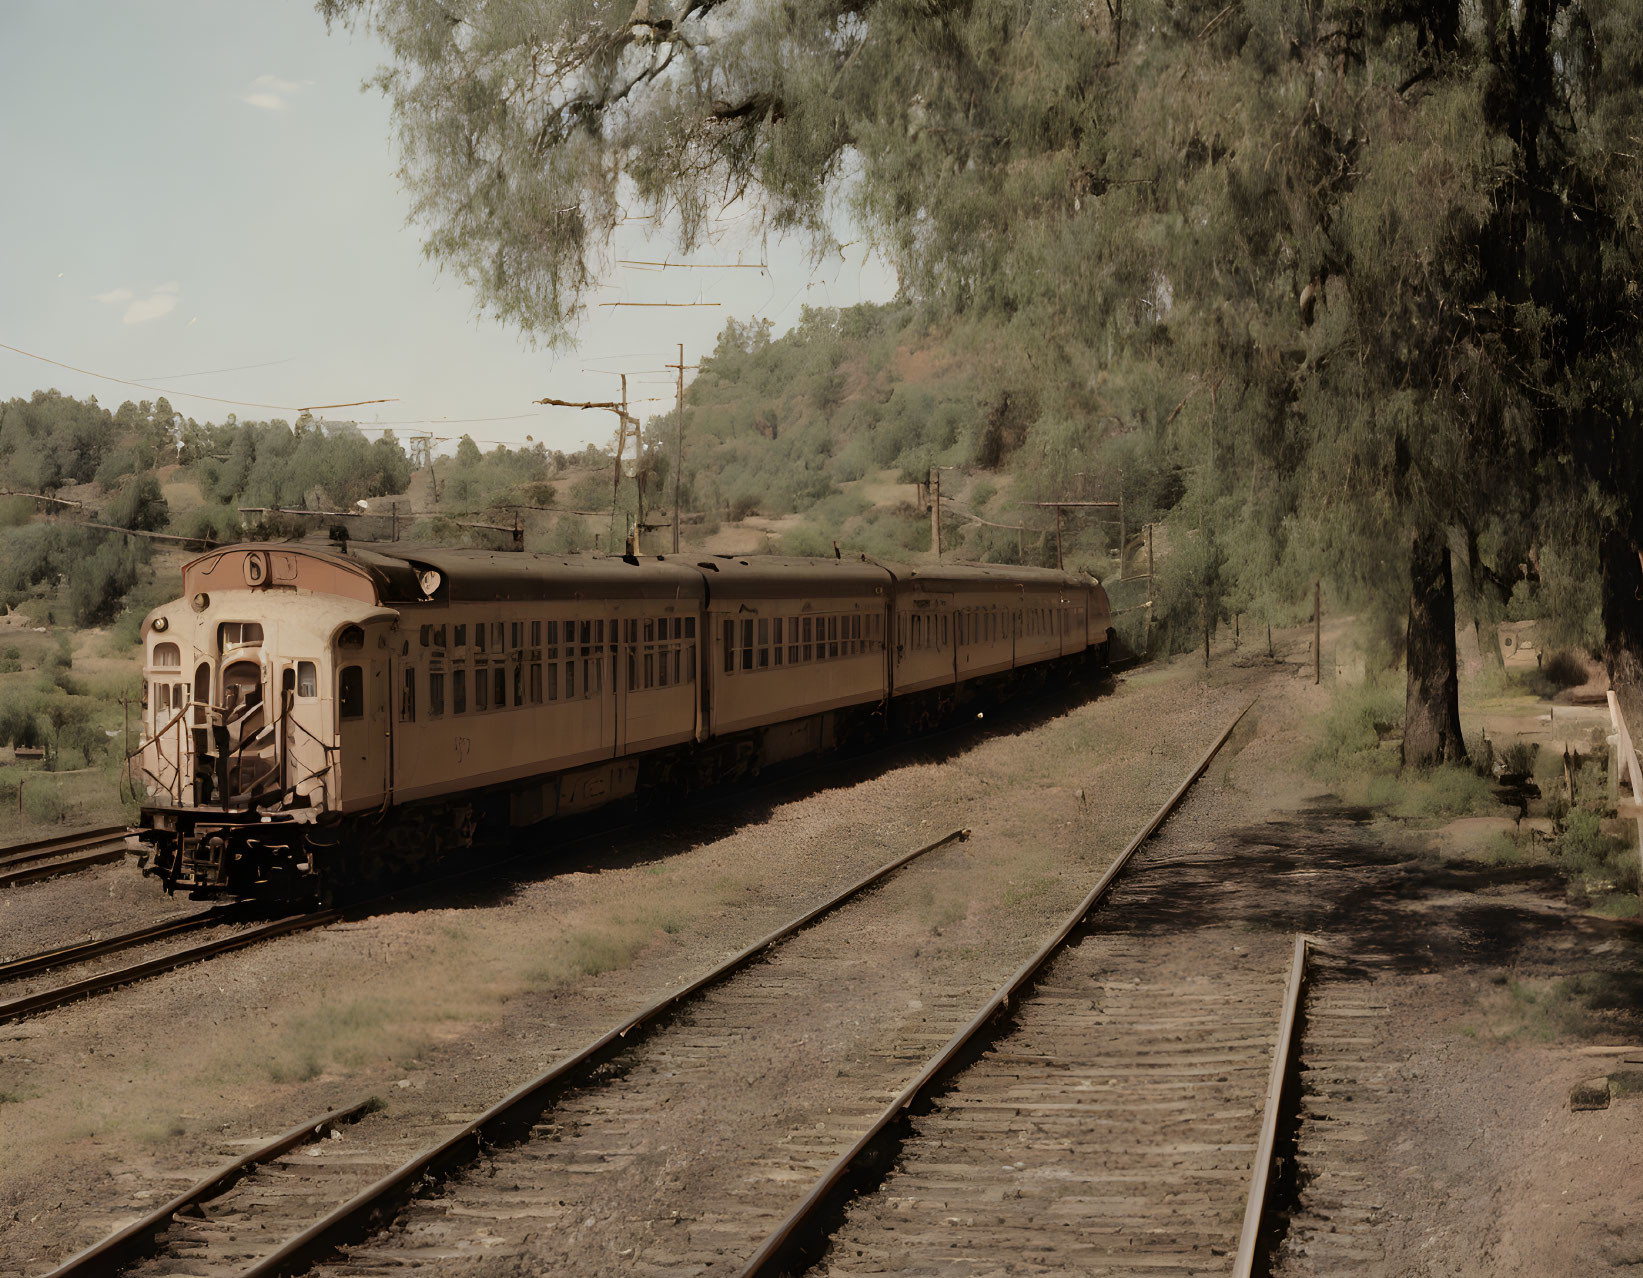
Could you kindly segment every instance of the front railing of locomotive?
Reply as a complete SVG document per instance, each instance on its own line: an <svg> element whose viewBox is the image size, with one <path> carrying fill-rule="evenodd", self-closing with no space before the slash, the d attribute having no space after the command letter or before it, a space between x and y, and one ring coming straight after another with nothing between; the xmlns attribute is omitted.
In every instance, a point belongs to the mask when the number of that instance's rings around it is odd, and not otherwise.
<svg viewBox="0 0 1643 1278"><path fill-rule="evenodd" d="M283 815L290 692L283 689L270 699L270 664L261 652L261 624L190 618L186 612L163 609L152 615L146 628L144 733L134 757L134 784L144 796L140 821L144 872L158 876L168 891L185 891L196 897L269 895L269 882L294 878L303 859L301 838Z"/></svg>

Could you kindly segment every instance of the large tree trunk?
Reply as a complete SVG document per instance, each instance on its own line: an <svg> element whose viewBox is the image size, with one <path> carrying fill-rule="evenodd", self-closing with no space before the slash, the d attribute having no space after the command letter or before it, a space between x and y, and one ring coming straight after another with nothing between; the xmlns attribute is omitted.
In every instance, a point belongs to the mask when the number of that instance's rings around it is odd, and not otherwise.
<svg viewBox="0 0 1643 1278"><path fill-rule="evenodd" d="M1637 744L1643 729L1643 567L1633 540L1622 531L1610 529L1601 540L1601 608L1604 633L1603 650L1605 668L1620 705L1628 729Z"/></svg>
<svg viewBox="0 0 1643 1278"><path fill-rule="evenodd" d="M1406 648L1407 680L1402 757L1404 764L1419 767L1465 762L1467 754L1460 729L1453 579L1450 552L1442 530L1424 530L1415 537L1411 553L1411 591Z"/></svg>

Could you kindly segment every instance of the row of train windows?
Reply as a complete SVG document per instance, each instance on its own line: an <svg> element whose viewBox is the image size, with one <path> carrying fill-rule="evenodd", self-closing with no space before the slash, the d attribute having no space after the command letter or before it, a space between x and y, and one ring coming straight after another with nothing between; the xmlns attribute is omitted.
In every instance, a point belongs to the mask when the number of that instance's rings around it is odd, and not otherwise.
<svg viewBox="0 0 1643 1278"><path fill-rule="evenodd" d="M477 659L473 671L458 666L448 671L407 667L401 678L399 718L413 723L418 717L419 691L425 680L427 717L464 714L602 696L610 654L620 640L626 638L628 691L640 691L695 683L695 617L665 617L609 622L608 634L605 620L508 623L507 639L530 638L531 646L513 652L510 661L496 643L504 623L474 624L474 634L489 628L486 646L474 650L499 653L495 666ZM339 713L344 719L364 717L361 667L345 667L339 679ZM423 627L433 648L439 647L447 627ZM465 643L467 625L451 627L457 644Z"/></svg>
<svg viewBox="0 0 1643 1278"><path fill-rule="evenodd" d="M189 685L183 682L156 682L144 684L144 706L151 706L158 712L180 710L187 704ZM282 690L302 699L314 699L318 694L316 662L310 661L298 661L294 670L287 666L282 677Z"/></svg>
<svg viewBox="0 0 1643 1278"><path fill-rule="evenodd" d="M474 654L516 652L526 648L547 650L548 659L555 659L557 646L604 646L607 641L607 622L603 619L471 623ZM622 637L625 624L625 641L631 644L696 638L696 618L692 616L633 619L609 622L608 641L614 646ZM420 626L420 647L438 650L469 648L470 623Z"/></svg>
<svg viewBox="0 0 1643 1278"><path fill-rule="evenodd" d="M959 645L1007 640L1018 634L1024 636L1055 635L1066 632L1072 609L1035 608L1018 613L979 609L961 609L952 613L918 614L902 618L898 631L898 641L916 650L948 648L954 640Z"/></svg>
<svg viewBox="0 0 1643 1278"><path fill-rule="evenodd" d="M723 622L723 669L725 674L790 666L880 652L883 647L883 615L878 613L825 616L727 620Z"/></svg>

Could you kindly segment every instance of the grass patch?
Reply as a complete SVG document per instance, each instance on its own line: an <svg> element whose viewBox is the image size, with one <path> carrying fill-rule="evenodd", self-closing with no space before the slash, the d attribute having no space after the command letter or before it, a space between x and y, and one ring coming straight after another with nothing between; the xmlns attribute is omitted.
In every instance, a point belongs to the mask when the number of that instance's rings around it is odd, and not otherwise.
<svg viewBox="0 0 1643 1278"><path fill-rule="evenodd" d="M1605 1031L1604 1012L1629 1006L1632 995L1625 982L1610 972L1586 971L1559 978L1510 978L1487 989L1479 1001L1483 1024L1462 1026L1463 1033L1497 1042L1551 1042L1563 1039L1590 1037Z"/></svg>
<svg viewBox="0 0 1643 1278"><path fill-rule="evenodd" d="M1316 740L1305 759L1306 767L1321 779L1338 785L1396 774L1399 762L1398 752L1382 743L1403 724L1403 694L1386 680L1366 680L1360 685L1338 684L1328 709L1317 722Z"/></svg>
<svg viewBox="0 0 1643 1278"><path fill-rule="evenodd" d="M683 925L673 916L662 919L656 911L647 911L644 918L631 916L615 920L609 928L587 929L567 933L558 938L549 955L526 970L523 978L530 988L550 991L569 987L579 980L629 966L660 929L671 934Z"/></svg>
<svg viewBox="0 0 1643 1278"><path fill-rule="evenodd" d="M1633 919L1643 915L1643 903L1636 894L1613 893L1601 896L1593 900L1589 908L1591 913L1604 917L1619 919Z"/></svg>
<svg viewBox="0 0 1643 1278"><path fill-rule="evenodd" d="M386 999L366 997L339 1004L324 1004L312 1012L297 1018L281 1036L279 1051L265 1062L264 1071L273 1083L304 1082L319 1076L334 1065L355 1070L376 1054L381 1033L395 1009Z"/></svg>

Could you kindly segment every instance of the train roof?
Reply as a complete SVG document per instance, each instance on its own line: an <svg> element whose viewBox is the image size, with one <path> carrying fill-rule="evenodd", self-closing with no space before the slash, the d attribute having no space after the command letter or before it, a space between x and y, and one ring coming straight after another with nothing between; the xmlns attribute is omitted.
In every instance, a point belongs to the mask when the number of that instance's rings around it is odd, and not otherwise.
<svg viewBox="0 0 1643 1278"><path fill-rule="evenodd" d="M718 598L768 598L852 596L886 593L893 577L883 566L865 557L817 558L762 555L691 555L665 556L664 562L689 566L706 578L707 593Z"/></svg>
<svg viewBox="0 0 1643 1278"><path fill-rule="evenodd" d="M350 548L349 555L378 567L395 582L396 594L383 602L420 602L427 598L421 586L422 575L429 567L441 574L441 583L433 596L455 602L478 602L508 600L575 600L597 598L701 599L704 589L700 574L682 565L648 557L634 559L599 555L552 555L527 552L438 547L407 547L392 544Z"/></svg>
<svg viewBox="0 0 1643 1278"><path fill-rule="evenodd" d="M1055 569L1008 565L973 563L946 563L918 566L886 561L881 564L899 580L927 590L942 591L969 589L1019 590L1023 587L1048 590L1070 590L1087 589L1094 580L1078 574Z"/></svg>
<svg viewBox="0 0 1643 1278"><path fill-rule="evenodd" d="M254 589L263 585L281 585L352 597L389 606L440 601L580 600L594 598L700 599L707 595L735 598L826 597L884 593L895 580L926 591L1051 589L1072 590L1088 587L1091 579L1057 570L982 564L907 565L858 556L831 559L757 555L682 555L622 557L593 554L563 555L380 543L350 543L346 548L302 543L248 543L213 550L185 564L185 593L206 589Z"/></svg>

